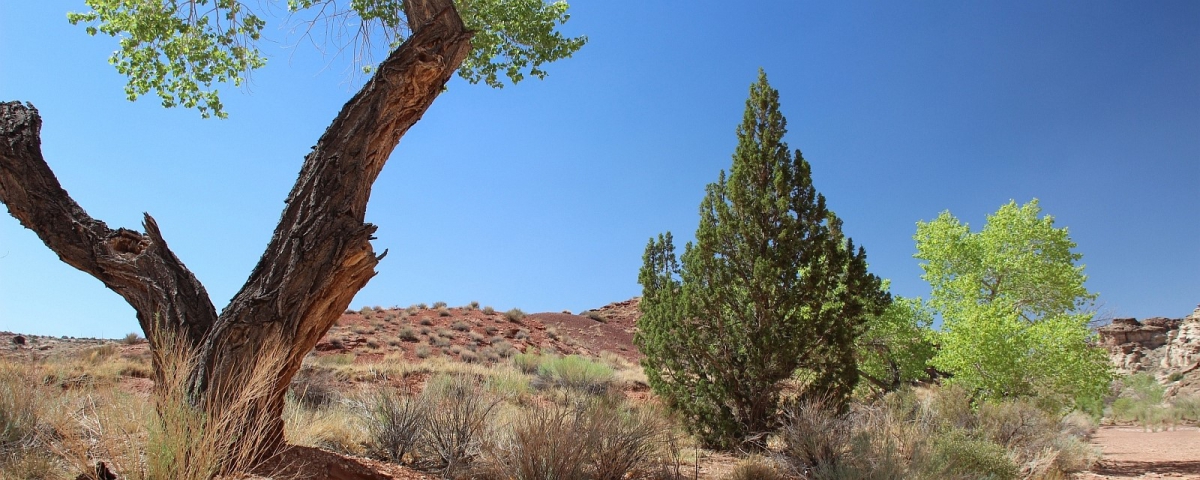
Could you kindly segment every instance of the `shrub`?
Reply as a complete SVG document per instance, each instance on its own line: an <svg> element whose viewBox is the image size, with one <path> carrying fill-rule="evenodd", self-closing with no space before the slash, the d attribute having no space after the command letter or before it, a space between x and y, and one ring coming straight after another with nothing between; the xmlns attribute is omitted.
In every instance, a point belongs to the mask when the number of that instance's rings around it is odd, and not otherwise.
<svg viewBox="0 0 1200 480"><path fill-rule="evenodd" d="M121 342L126 345L135 345L141 343L144 339L138 333L134 332L130 332L121 339Z"/></svg>
<svg viewBox="0 0 1200 480"><path fill-rule="evenodd" d="M506 473L517 479L563 479L586 478L584 468L588 455L588 446L579 424L580 416L566 408L555 404L545 405L536 403L530 408L523 411L514 421L510 431L499 449L494 453L500 476Z"/></svg>
<svg viewBox="0 0 1200 480"><path fill-rule="evenodd" d="M443 337L440 336L436 337L430 337L432 345L443 348L447 347L451 345L450 339Z"/></svg>
<svg viewBox="0 0 1200 480"><path fill-rule="evenodd" d="M478 353L468 350L460 352L459 356L460 360L466 363L478 363L480 360L480 356Z"/></svg>
<svg viewBox="0 0 1200 480"><path fill-rule="evenodd" d="M838 415L836 409L820 398L807 398L785 409L783 416L783 422L778 434L784 445L782 454L803 471L836 465L845 456L850 452L853 436L853 423L844 415Z"/></svg>
<svg viewBox="0 0 1200 480"><path fill-rule="evenodd" d="M289 394L302 407L313 409L321 408L338 401L341 397L332 374L327 370L321 370L310 368L302 368L293 378L289 387Z"/></svg>
<svg viewBox="0 0 1200 480"><path fill-rule="evenodd" d="M520 371L526 374L532 374L538 371L542 360L541 356L535 353L519 353L513 356L513 365Z"/></svg>
<svg viewBox="0 0 1200 480"><path fill-rule="evenodd" d="M446 307L447 307L447 303L443 301L438 301L433 303L432 307L435 309L442 309Z"/></svg>
<svg viewBox="0 0 1200 480"><path fill-rule="evenodd" d="M368 317L372 315L375 311L369 307L365 306L360 309L358 313L364 317Z"/></svg>
<svg viewBox="0 0 1200 480"><path fill-rule="evenodd" d="M522 340L526 339L530 337L530 331L526 329L522 328L516 331L513 335L514 339Z"/></svg>
<svg viewBox="0 0 1200 480"><path fill-rule="evenodd" d="M786 477L772 464L765 458L758 456L753 456L738 462L734 467L724 478L726 480L784 480Z"/></svg>
<svg viewBox="0 0 1200 480"><path fill-rule="evenodd" d="M521 321L525 316L524 312L518 308L513 308L505 312L505 317L510 321L516 323Z"/></svg>
<svg viewBox="0 0 1200 480"><path fill-rule="evenodd" d="M594 310L590 310L585 313L586 317L595 321L603 323L607 323L608 319L601 313Z"/></svg>
<svg viewBox="0 0 1200 480"><path fill-rule="evenodd" d="M1171 382L1177 382L1183 379L1186 376L1181 372L1172 372L1168 377L1168 381Z"/></svg>
<svg viewBox="0 0 1200 480"><path fill-rule="evenodd" d="M475 310L479 309L480 305L481 304L477 301L471 301L466 307L470 310Z"/></svg>
<svg viewBox="0 0 1200 480"><path fill-rule="evenodd" d="M581 390L591 393L599 393L607 389L614 376L614 371L607 366L576 355L571 355L563 357L544 359L538 367L538 377L554 385Z"/></svg>
<svg viewBox="0 0 1200 480"><path fill-rule="evenodd" d="M662 423L650 415L628 410L609 402L585 402L567 406L556 404L535 403L529 408L519 411L509 430L491 452L494 459L494 474L502 478L535 479L572 479L617 480L636 477L637 473L646 471L659 448Z"/></svg>
<svg viewBox="0 0 1200 480"><path fill-rule="evenodd" d="M427 404L420 399L405 395L390 388L381 388L370 397L368 409L370 421L367 425L370 441L371 453L376 457L397 463L402 463L406 454L411 450L421 437L423 422L427 414Z"/></svg>
<svg viewBox="0 0 1200 480"><path fill-rule="evenodd" d="M432 331L432 329L428 326L424 326L420 327L419 332L422 335L429 335Z"/></svg>
<svg viewBox="0 0 1200 480"><path fill-rule="evenodd" d="M470 324L462 320L454 322L450 327L456 330L465 332L470 330Z"/></svg>
<svg viewBox="0 0 1200 480"><path fill-rule="evenodd" d="M1018 475L1018 468L1009 457L1004 447L990 441L974 438L962 430L953 430L934 439L931 463L934 470L942 477L1002 480L1015 479Z"/></svg>
<svg viewBox="0 0 1200 480"><path fill-rule="evenodd" d="M468 332L468 338L472 341L476 343L480 343L484 340L485 336L477 332Z"/></svg>
<svg viewBox="0 0 1200 480"><path fill-rule="evenodd" d="M416 347L415 352L414 352L417 357L423 359L427 358L432 354L430 347L423 345Z"/></svg>
<svg viewBox="0 0 1200 480"><path fill-rule="evenodd" d="M1195 422L1200 420L1200 398L1189 396L1177 396L1172 402L1172 407L1178 411L1181 419Z"/></svg>
<svg viewBox="0 0 1200 480"><path fill-rule="evenodd" d="M499 402L476 385L471 377L464 375L451 375L441 374L430 379L421 395L428 406L425 425L426 435L425 449L428 456L437 460L447 476L452 478L481 453L482 438L486 430L490 416Z"/></svg>
<svg viewBox="0 0 1200 480"><path fill-rule="evenodd" d="M584 430L593 432L588 440L588 445L592 451L589 459L594 478L598 480L623 480L639 470L653 459L658 450L662 433L667 427L662 421L647 410L630 410L610 402L595 401L587 413L586 419L590 426Z"/></svg>
<svg viewBox="0 0 1200 480"><path fill-rule="evenodd" d="M442 308L438 308L438 315L441 317L447 317L451 316L451 313L447 308L443 307Z"/></svg>
<svg viewBox="0 0 1200 480"><path fill-rule="evenodd" d="M417 332L413 327L409 326L404 326L399 330L398 335L400 339L407 341L414 342L419 339Z"/></svg>

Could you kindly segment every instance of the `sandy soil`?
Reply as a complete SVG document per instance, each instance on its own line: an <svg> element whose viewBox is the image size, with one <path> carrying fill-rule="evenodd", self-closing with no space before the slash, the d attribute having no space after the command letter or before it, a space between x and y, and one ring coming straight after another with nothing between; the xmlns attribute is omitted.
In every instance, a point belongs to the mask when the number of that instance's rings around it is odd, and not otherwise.
<svg viewBox="0 0 1200 480"><path fill-rule="evenodd" d="M1082 480L1141 478L1173 478L1200 479L1200 431L1195 427L1181 427L1171 431L1147 432L1138 427L1110 427L1101 427L1093 437L1092 443L1103 451L1103 459L1091 472L1078 477Z"/></svg>

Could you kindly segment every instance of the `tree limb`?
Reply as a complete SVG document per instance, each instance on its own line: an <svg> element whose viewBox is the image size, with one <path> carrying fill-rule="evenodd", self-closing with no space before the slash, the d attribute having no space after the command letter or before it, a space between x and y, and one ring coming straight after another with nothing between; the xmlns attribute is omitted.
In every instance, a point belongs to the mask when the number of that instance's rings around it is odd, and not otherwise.
<svg viewBox="0 0 1200 480"><path fill-rule="evenodd" d="M108 288L122 296L137 312L138 319L144 331L153 332L156 325L170 326L182 332L191 346L198 346L217 320L216 312L203 286L170 250L162 237L157 224L149 214L145 214L143 225L147 233L143 234L123 228L111 229L102 221L90 217L61 186L43 157L40 145L41 118L35 107L17 102L0 103L0 200L23 226L35 232L42 241L66 263L100 280Z"/></svg>

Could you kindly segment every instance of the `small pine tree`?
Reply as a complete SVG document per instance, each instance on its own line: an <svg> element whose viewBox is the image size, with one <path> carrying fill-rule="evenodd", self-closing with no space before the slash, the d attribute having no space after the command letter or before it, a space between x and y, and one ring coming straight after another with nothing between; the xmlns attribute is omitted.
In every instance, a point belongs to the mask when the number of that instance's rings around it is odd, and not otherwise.
<svg viewBox="0 0 1200 480"><path fill-rule="evenodd" d="M812 186L810 165L783 142L787 122L779 110L777 93L760 70L758 82L752 85L730 174L721 173L717 182L709 185L701 205L695 245L689 243L678 262L670 232L649 240L638 282L643 286L642 311L635 340L645 357L643 364L653 390L685 417L691 430L710 446L727 447L749 440L759 440L775 426L782 382L803 370L806 394L818 395L841 406L858 380L854 341L863 332L865 316L879 314L890 300L877 277L868 274L864 251L841 237L840 222L826 207L824 198Z"/></svg>

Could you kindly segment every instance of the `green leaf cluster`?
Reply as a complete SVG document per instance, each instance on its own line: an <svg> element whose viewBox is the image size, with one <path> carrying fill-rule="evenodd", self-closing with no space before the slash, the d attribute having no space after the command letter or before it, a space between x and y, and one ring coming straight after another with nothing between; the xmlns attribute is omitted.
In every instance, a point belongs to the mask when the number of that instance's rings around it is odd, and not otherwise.
<svg viewBox="0 0 1200 480"><path fill-rule="evenodd" d="M936 338L939 348L930 365L953 375L952 381L963 384L988 398L1036 396L1047 408L1062 408L1101 397L1113 377L1105 351L1092 345L1093 333L1087 328L1092 315L1083 310L1097 296L1086 291L1084 269L1066 228L1055 228L1052 216L1039 216L1041 211L1036 199L1022 206L1010 202L988 217L982 231L974 232L947 211L931 222L920 222L915 237L924 279L932 285L931 307L942 316L944 326Z"/></svg>
<svg viewBox="0 0 1200 480"><path fill-rule="evenodd" d="M266 22L254 10L235 0L84 0L91 11L67 14L71 24L84 24L89 35L102 33L119 38L119 47L108 60L128 79L125 93L131 101L152 92L160 98L164 107L182 106L197 109L203 117L227 118L216 84L242 85L253 70L266 66L266 58L257 46ZM545 78L544 64L569 57L587 43L587 36L567 37L556 29L570 18L566 1L547 3L541 0L455 0L466 27L474 31L472 50L459 70L459 75L471 83L482 82L497 89L504 86L503 76L514 84L529 76ZM382 36L394 48L409 34L402 0L351 0L348 5L334 0L287 0L287 10L294 14L310 9L314 16L352 28L339 28L330 42L361 42L369 46L373 37ZM355 61L370 62L365 57ZM373 69L365 64L364 72Z"/></svg>
<svg viewBox="0 0 1200 480"><path fill-rule="evenodd" d="M102 33L119 38L119 48L108 59L120 73L129 78L124 92L131 101L152 91L159 96L164 107L182 106L197 109L203 117L226 117L217 89L212 87L214 83L229 83L240 87L249 71L265 66L265 60L255 45L265 24L262 19L234 0L149 1L139 0L85 0L92 11L68 14L68 20L73 24L85 23L88 35Z"/></svg>
<svg viewBox="0 0 1200 480"><path fill-rule="evenodd" d="M934 345L930 340L933 312L920 299L895 296L890 304L879 314L868 318L866 330L857 341L859 373L875 391L893 391L908 383L928 378L927 367L935 352Z"/></svg>
<svg viewBox="0 0 1200 480"><path fill-rule="evenodd" d="M651 388L684 417L693 433L710 446L729 447L745 441L758 442L776 425L782 386L802 370L808 373L804 393L823 397L837 405L845 401L858 379L854 343L864 329L867 316L881 314L889 299L877 277L868 273L864 250L841 238L839 221L826 207L825 199L812 186L810 165L798 151L792 152L783 140L787 123L779 110L778 95L762 72L750 91L730 174L722 171L716 183L708 185L701 207L695 244L689 243L678 261L670 232L649 240L638 279L644 290L635 342L645 356L643 363Z"/></svg>

